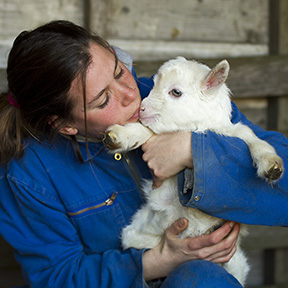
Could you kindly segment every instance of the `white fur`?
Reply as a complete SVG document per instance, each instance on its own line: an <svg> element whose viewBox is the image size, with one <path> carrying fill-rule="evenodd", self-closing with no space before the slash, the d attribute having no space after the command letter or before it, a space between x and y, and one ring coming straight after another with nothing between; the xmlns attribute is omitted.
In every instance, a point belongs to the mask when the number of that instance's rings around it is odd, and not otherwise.
<svg viewBox="0 0 288 288"><path fill-rule="evenodd" d="M283 171L282 159L277 155L273 147L266 142L257 138L250 128L240 123L235 125L230 122L231 110L230 91L225 84L229 70L229 63L225 59L210 70L207 66L194 61L188 61L182 57L163 63L154 79L155 84L148 97L142 101L140 115L141 123L131 123L124 126L114 125L108 129L109 138L118 147L115 151L131 150L145 143L152 135L166 132L185 131L204 133L207 129L222 135L241 138L249 147L253 161L257 167L257 173L259 177L266 178L269 170L275 166ZM161 187L153 190L151 181L146 182L144 189L148 202L134 215L132 223L122 230L122 243L125 250L130 247L139 248L153 248L159 243L165 230L179 218L184 217L189 220L189 227L182 233L181 238L196 236L211 232L211 227L221 224L223 220L205 214L197 209L184 207L180 204L177 192L177 180L175 176L164 181ZM242 236L247 234L246 226L242 225L237 245L237 251L230 261L222 265L228 272L232 274L244 285L249 268L246 258L239 245Z"/></svg>

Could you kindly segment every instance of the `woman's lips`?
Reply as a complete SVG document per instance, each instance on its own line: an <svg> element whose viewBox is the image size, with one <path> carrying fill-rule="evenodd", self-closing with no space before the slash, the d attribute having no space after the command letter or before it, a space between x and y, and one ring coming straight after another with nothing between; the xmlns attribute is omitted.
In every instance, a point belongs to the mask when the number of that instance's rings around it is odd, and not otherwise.
<svg viewBox="0 0 288 288"><path fill-rule="evenodd" d="M134 121L138 121L139 119L139 109L137 109L134 114L133 114L131 118L128 119L129 122Z"/></svg>

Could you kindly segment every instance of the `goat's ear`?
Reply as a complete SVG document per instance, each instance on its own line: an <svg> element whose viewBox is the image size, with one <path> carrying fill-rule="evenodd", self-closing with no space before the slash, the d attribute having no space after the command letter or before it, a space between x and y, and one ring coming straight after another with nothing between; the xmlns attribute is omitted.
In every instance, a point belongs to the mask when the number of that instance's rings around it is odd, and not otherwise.
<svg viewBox="0 0 288 288"><path fill-rule="evenodd" d="M212 89L219 87L225 82L228 76L229 70L230 69L229 64L227 61L228 60L224 60L219 63L213 68L212 68L204 79L201 85L201 89L204 93L211 90Z"/></svg>

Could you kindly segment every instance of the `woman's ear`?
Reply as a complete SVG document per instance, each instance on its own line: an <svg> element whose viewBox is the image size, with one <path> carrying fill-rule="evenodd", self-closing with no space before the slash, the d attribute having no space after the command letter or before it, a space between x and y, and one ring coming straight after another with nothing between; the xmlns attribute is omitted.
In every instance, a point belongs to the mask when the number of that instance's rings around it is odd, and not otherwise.
<svg viewBox="0 0 288 288"><path fill-rule="evenodd" d="M60 129L59 130L60 133L68 135L76 135L78 133L78 129L71 126L68 126L64 127Z"/></svg>
<svg viewBox="0 0 288 288"><path fill-rule="evenodd" d="M68 126L59 129L59 132L63 134L70 135L76 135L78 133L78 129L77 129L70 125L66 125ZM56 116L52 116L50 120L48 121L49 125L50 125L54 128L57 128L58 125L57 120L58 117Z"/></svg>

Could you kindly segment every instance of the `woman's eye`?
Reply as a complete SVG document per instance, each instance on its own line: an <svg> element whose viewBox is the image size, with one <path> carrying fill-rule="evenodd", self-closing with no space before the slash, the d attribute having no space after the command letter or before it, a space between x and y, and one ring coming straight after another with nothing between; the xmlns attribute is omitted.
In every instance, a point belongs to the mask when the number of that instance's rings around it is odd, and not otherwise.
<svg viewBox="0 0 288 288"><path fill-rule="evenodd" d="M179 97L182 96L183 93L178 89L173 89L168 93L171 95L175 97Z"/></svg>
<svg viewBox="0 0 288 288"><path fill-rule="evenodd" d="M120 79L123 75L125 71L124 70L121 66L120 68L120 72L116 75L115 74L115 79Z"/></svg>
<svg viewBox="0 0 288 288"><path fill-rule="evenodd" d="M97 107L99 109L103 109L104 108L108 105L110 98L109 94L106 94L106 98L105 98L104 102Z"/></svg>

